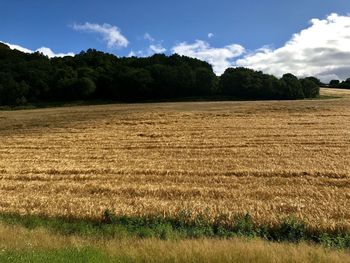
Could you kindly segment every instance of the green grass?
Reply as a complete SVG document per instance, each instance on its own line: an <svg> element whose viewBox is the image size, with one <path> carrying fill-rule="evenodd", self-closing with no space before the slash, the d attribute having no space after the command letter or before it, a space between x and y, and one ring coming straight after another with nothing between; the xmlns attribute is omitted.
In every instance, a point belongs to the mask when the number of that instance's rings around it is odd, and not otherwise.
<svg viewBox="0 0 350 263"><path fill-rule="evenodd" d="M307 100L322 100L335 99L339 99L343 98L341 96L325 95L320 95L315 98L310 98Z"/></svg>
<svg viewBox="0 0 350 263"><path fill-rule="evenodd" d="M98 237L110 239L122 239L126 237L145 238L155 238L163 240L197 239L200 238L220 238L224 239L236 237L261 238L270 241L298 243L304 241L335 248L346 249L350 248L350 232L341 230L322 232L310 229L301 221L294 218L285 218L278 226L259 225L255 224L251 215L237 216L233 221L228 224L224 216L217 218L215 222L211 222L203 215L198 217L191 221L185 213L181 214L176 218L150 217L136 217L116 216L112 213L106 210L101 220L89 220L58 218L47 218L34 215L21 216L16 214L0 214L0 222L10 225L18 225L30 229L44 228L55 233L66 235L74 235Z"/></svg>
<svg viewBox="0 0 350 263"><path fill-rule="evenodd" d="M128 263L143 262L148 263L179 262L199 262L216 262L220 263L227 262L258 263L277 262L298 262L303 263L312 262L316 263L345 262L348 255L346 252L334 251L329 252L313 247L302 245L293 247L285 246L280 246L272 247L262 243L238 243L238 247L233 246L223 247L208 247L210 243L205 245L205 252L200 248L201 244L198 244L189 251L185 247L174 244L174 247L169 254L160 243L153 245L144 247L141 251L133 248L113 253L106 252L102 249L91 247L79 248L68 248L45 250L29 250L0 252L0 263L64 263L68 262L77 263ZM253 246L249 250L248 246Z"/></svg>
<svg viewBox="0 0 350 263"><path fill-rule="evenodd" d="M30 262L43 263L61 263L65 262L86 263L128 262L127 258L125 260L116 257L114 258L99 250L95 248L91 248L87 247L82 249L70 248L55 250L36 250L12 251L0 252L0 263L26 263Z"/></svg>
<svg viewBox="0 0 350 263"><path fill-rule="evenodd" d="M294 219L287 219L279 226L274 229L255 225L249 215L236 218L231 226L209 223L203 218L198 218L193 221L183 219L146 218L118 217L107 211L103 218L97 221L57 218L47 218L35 216L1 215L0 222L0 263L20 263L29 262L37 263L46 262L82 262L86 263L133 262L221 262L293 262L298 263L315 262L346 262L350 255L350 250L333 248L346 248L344 237L326 234L317 237L318 242L325 246L318 246L311 242L309 234L303 223ZM262 239L277 241L290 241L288 242L271 242Z"/></svg>
<svg viewBox="0 0 350 263"><path fill-rule="evenodd" d="M91 240L89 244L82 247L78 247L74 244L68 242L63 246L59 246L48 248L42 242L34 248L29 247L0 249L0 262L5 263L9 262L14 263L25 263L30 262L34 263L59 262L85 263L140 262L151 262L155 263L172 262L209 262L235 262L268 263L272 262L279 263L285 262L304 263L312 262L317 263L346 262L350 255L347 251L337 250L330 250L315 246L311 246L306 244L283 244L275 243L271 244L265 241L255 239L251 240L238 239L224 240L210 239L177 241L163 241L155 239L120 241L112 241L105 243ZM60 236L51 236L51 241L54 242ZM14 234L21 234L19 228L14 229ZM27 236L30 242L33 238ZM35 230L29 233L35 234Z"/></svg>

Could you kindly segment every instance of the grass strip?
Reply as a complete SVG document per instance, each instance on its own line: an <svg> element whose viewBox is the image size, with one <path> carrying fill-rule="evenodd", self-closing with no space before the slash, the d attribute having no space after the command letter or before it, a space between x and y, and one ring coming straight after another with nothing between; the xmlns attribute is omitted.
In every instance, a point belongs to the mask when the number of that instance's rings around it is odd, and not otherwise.
<svg viewBox="0 0 350 263"><path fill-rule="evenodd" d="M105 238L121 239L126 237L149 238L158 238L162 240L194 239L203 238L220 238L224 239L237 237L260 238L270 241L298 243L303 242L309 242L322 245L329 248L346 249L350 249L350 232L346 230L319 231L308 228L305 223L295 218L290 217L285 219L279 224L274 226L264 225L254 223L253 219L249 214L242 216L238 216L231 222L227 222L224 216L219 217L213 222L201 215L193 219L184 214L180 214L175 218L166 218L158 216L139 217L117 216L110 211L106 210L100 220L89 220L70 218L50 218L36 215L0 214L0 221L6 224L23 226L28 229L44 228L59 234L89 236Z"/></svg>

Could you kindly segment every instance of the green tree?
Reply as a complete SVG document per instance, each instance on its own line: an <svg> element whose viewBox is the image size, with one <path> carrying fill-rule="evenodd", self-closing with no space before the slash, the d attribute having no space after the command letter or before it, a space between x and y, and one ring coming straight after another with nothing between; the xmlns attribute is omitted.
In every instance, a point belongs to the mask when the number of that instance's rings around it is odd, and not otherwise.
<svg viewBox="0 0 350 263"><path fill-rule="evenodd" d="M310 79L308 78L304 78L306 79L302 79L301 81L303 92L306 98L314 98L318 96L320 92L320 88L318 84Z"/></svg>
<svg viewBox="0 0 350 263"><path fill-rule="evenodd" d="M313 82L315 84L319 87L324 86L324 84L320 81L321 80L315 77L311 76L309 77L304 78L306 79Z"/></svg>
<svg viewBox="0 0 350 263"><path fill-rule="evenodd" d="M268 78L262 72L258 72L251 69L243 68L228 68L220 78L220 88L222 93L226 95L234 96L240 98L261 98L265 97L264 82L265 77L265 85Z"/></svg>
<svg viewBox="0 0 350 263"><path fill-rule="evenodd" d="M27 101L26 97L28 93L29 89L29 87L26 82L22 81L18 82L15 81L11 75L2 73L1 75L0 73L0 104L3 105L21 105L26 103Z"/></svg>
<svg viewBox="0 0 350 263"><path fill-rule="evenodd" d="M195 69L195 82L194 95L207 95L214 94L218 91L216 91L216 86L217 78L213 71L207 68L202 67Z"/></svg>
<svg viewBox="0 0 350 263"><path fill-rule="evenodd" d="M90 97L95 92L96 88L94 81L87 77L83 77L81 78L76 80L75 84L74 84L72 97L76 99L86 99Z"/></svg>
<svg viewBox="0 0 350 263"><path fill-rule="evenodd" d="M340 81L338 80L331 80L329 84L331 86L336 86L340 84Z"/></svg>
<svg viewBox="0 0 350 263"><path fill-rule="evenodd" d="M304 95L302 86L298 78L292 74L290 73L286 73L288 74L284 74L281 80L284 82L288 90L287 97L289 99L301 99L305 98L305 95Z"/></svg>
<svg viewBox="0 0 350 263"><path fill-rule="evenodd" d="M132 69L125 73L121 76L122 80L122 95L129 99L133 99L148 98L152 97L152 88L153 80L148 70L142 69Z"/></svg>

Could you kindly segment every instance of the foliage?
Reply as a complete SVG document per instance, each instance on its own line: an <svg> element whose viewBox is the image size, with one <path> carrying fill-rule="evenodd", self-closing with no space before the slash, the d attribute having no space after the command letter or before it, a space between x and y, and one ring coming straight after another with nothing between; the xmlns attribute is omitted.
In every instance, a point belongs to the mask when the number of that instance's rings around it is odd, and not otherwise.
<svg viewBox="0 0 350 263"><path fill-rule="evenodd" d="M7 224L20 225L30 229L45 228L57 233L67 235L97 236L105 238L119 238L128 236L142 238L157 238L165 240L172 239L217 237L222 238L230 238L236 236L247 237L251 238L255 237L259 237L267 240L280 242L284 241L296 243L303 241L308 241L322 244L327 247L346 248L350 248L350 233L340 231L318 232L308 228L306 224L302 221L292 217L285 218L280 224L272 226L255 224L253 218L248 214L241 216L237 216L229 224L221 222L225 215L221 215L218 219L213 222L208 219L203 215L199 215L191 220L182 213L175 217L170 218L155 216L134 217L122 216L118 216L106 209L101 220L90 220L59 218L47 218L34 215L21 216L17 214L0 214L0 221Z"/></svg>
<svg viewBox="0 0 350 263"><path fill-rule="evenodd" d="M346 89L350 89L350 78L349 78L344 81L340 82L339 80L331 80L329 84L329 87L334 88Z"/></svg>
<svg viewBox="0 0 350 263"><path fill-rule="evenodd" d="M222 94L233 96L238 98L253 99L294 99L313 98L319 95L319 87L316 83L317 78L311 77L301 80L300 80L295 76L289 73L284 75L281 79L277 79L276 77L246 68L228 68L220 79L220 89Z"/></svg>
<svg viewBox="0 0 350 263"><path fill-rule="evenodd" d="M312 98L316 97L320 95L320 84L317 84L317 80L316 82L313 78L304 78L306 79L302 79L301 82L303 93L306 98Z"/></svg>
<svg viewBox="0 0 350 263"><path fill-rule="evenodd" d="M278 232L278 237L276 238L282 238L287 241L292 242L299 242L306 238L307 233L305 232L307 231L305 223L295 218L291 217L285 219L279 227Z"/></svg>
<svg viewBox="0 0 350 263"><path fill-rule="evenodd" d="M215 75L211 66L207 63L200 60L178 55L167 56L159 54L144 58L119 58L113 55L91 49L82 52L74 57L55 58L51 59L37 52L32 54L26 54L16 50L12 50L4 44L0 44L0 105L19 105L29 103L44 103L62 101L85 100L98 100L139 101L159 99L170 99L190 97L231 96L244 99L297 99L316 96L317 92L303 92L299 79L290 74L279 80L273 76L245 68L229 69L219 78ZM310 82L306 80L305 87L309 88ZM318 84L317 78L310 79Z"/></svg>

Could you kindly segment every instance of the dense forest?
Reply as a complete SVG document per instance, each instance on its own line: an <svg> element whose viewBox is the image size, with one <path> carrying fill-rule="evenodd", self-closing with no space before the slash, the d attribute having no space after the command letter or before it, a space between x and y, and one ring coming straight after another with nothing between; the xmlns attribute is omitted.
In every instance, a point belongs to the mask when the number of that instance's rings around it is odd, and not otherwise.
<svg viewBox="0 0 350 263"><path fill-rule="evenodd" d="M6 45L0 43L0 105L21 105L32 103L63 102L81 100L136 101L192 98L211 98L218 97L236 99L295 99L312 98L319 95L320 81L313 77L299 79L291 74L285 74L281 79L254 70L243 68L228 68L221 77L215 75L210 64L199 60L175 54L170 56L158 54L146 58L126 57L120 58L113 55L90 49L73 57L55 58L50 59L39 53L27 54L16 50L12 50Z"/></svg>

